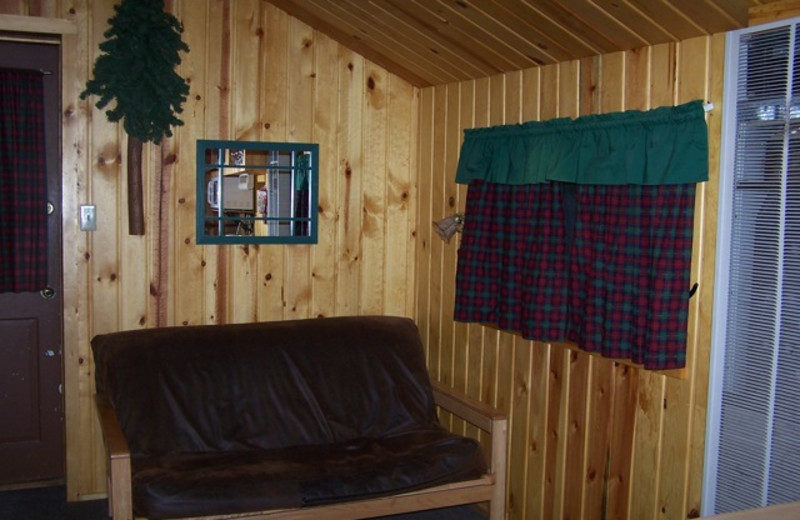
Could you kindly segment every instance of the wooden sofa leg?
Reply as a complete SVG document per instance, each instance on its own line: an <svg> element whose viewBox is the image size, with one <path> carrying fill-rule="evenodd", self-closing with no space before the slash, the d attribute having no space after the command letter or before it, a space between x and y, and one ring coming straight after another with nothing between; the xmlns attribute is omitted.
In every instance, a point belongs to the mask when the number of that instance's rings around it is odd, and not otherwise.
<svg viewBox="0 0 800 520"><path fill-rule="evenodd" d="M131 459L128 445L113 409L103 395L96 394L96 405L107 459L108 487L107 491L108 495L109 513L114 520L133 520L131 473Z"/></svg>
<svg viewBox="0 0 800 520"><path fill-rule="evenodd" d="M495 479L495 485L492 499L490 505L490 520L505 520L506 492L507 448L508 437L507 428L507 418L497 418L492 423L491 436L492 434L491 447L492 451L491 460L492 472Z"/></svg>
<svg viewBox="0 0 800 520"><path fill-rule="evenodd" d="M131 478L130 459L126 458L115 458L111 457L109 468L110 477L109 482L108 496L110 512L113 520L133 520L131 489Z"/></svg>

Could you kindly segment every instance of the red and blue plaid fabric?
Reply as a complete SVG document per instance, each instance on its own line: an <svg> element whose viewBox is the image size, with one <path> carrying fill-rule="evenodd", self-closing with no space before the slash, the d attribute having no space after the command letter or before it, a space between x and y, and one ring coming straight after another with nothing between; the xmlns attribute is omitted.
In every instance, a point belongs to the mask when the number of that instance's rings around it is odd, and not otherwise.
<svg viewBox="0 0 800 520"><path fill-rule="evenodd" d="M561 193L562 183L515 185L498 184L475 180L470 183L466 208L467 217L459 251L456 287L455 320L492 323L503 329L519 331L527 338L564 338L566 330L568 274L566 234Z"/></svg>
<svg viewBox="0 0 800 520"><path fill-rule="evenodd" d="M581 348L612 358L626 358L653 370L684 367L687 335L689 281L692 242L695 184L651 186L637 185L576 185L555 182L518 186L472 181L469 187L465 224L459 252L456 291L455 318L460 321L491 323L503 329L520 332L525 338L546 341L575 341Z"/></svg>
<svg viewBox="0 0 800 520"><path fill-rule="evenodd" d="M570 300L568 333L566 337L586 350L612 358L625 358L651 369L679 368L685 365L695 193L695 183L657 186L628 185L614 186L579 185L573 251L570 256ZM592 208L588 212L579 208Z"/></svg>
<svg viewBox="0 0 800 520"><path fill-rule="evenodd" d="M46 164L44 136L43 85L41 72L35 71L0 69L0 292L17 292L38 291L45 287L47 280Z"/></svg>

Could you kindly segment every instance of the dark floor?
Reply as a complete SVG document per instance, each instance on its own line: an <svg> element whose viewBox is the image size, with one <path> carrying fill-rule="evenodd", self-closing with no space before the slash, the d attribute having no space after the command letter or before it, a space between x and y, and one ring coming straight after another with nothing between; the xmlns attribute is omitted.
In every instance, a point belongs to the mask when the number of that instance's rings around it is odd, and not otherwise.
<svg viewBox="0 0 800 520"><path fill-rule="evenodd" d="M66 503L66 489L62 486L57 487L35 488L0 492L0 520L108 520L106 500L98 500ZM438 510L416 513L403 514L386 517L381 520L485 520L485 517L471 507L455 507Z"/></svg>
<svg viewBox="0 0 800 520"><path fill-rule="evenodd" d="M0 492L0 520L43 520L47 519L60 520L108 520L106 500L85 501L66 503L66 492L63 486L58 487L34 488Z"/></svg>

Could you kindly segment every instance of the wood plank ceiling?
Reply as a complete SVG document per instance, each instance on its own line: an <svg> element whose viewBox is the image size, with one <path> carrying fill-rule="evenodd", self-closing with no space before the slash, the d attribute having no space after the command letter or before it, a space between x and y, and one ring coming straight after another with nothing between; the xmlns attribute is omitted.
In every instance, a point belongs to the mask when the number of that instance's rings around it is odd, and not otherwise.
<svg viewBox="0 0 800 520"><path fill-rule="evenodd" d="M416 86L423 87L470 79L557 62L727 31L747 25L748 7L764 0L267 0L274 5Z"/></svg>

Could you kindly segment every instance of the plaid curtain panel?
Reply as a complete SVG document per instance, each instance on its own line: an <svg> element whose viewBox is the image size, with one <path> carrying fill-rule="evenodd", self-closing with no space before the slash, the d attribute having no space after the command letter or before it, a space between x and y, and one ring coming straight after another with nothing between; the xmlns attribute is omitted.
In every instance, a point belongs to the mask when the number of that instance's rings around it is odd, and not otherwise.
<svg viewBox="0 0 800 520"><path fill-rule="evenodd" d="M43 88L41 72L35 71L0 69L0 292L17 292L38 291L45 287L47 279L46 169L44 134Z"/></svg>
<svg viewBox="0 0 800 520"><path fill-rule="evenodd" d="M685 365L695 193L695 183L657 186L628 185L622 186L578 186L575 242L570 257L570 287L567 340L573 341L584 349L611 358L627 358L650 369L680 368Z"/></svg>
<svg viewBox="0 0 800 520"><path fill-rule="evenodd" d="M695 184L653 186L633 185L577 185L556 182L524 185L497 184L478 180L470 182L466 210L467 217L459 251L456 285L455 320L488 323L523 334L524 338L545 341L574 341L583 349L612 358L625 358L651 369L677 368L685 365Z"/></svg>
<svg viewBox="0 0 800 520"><path fill-rule="evenodd" d="M568 275L565 215L561 193L563 185L558 183L518 185L498 184L476 180L470 183L466 207L467 217L461 240L458 259L454 316L456 320L494 324L503 329L517 331L527 338L563 338L566 333L568 305Z"/></svg>

